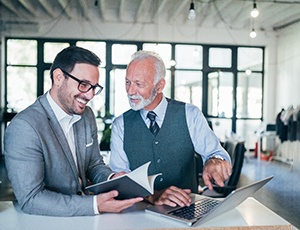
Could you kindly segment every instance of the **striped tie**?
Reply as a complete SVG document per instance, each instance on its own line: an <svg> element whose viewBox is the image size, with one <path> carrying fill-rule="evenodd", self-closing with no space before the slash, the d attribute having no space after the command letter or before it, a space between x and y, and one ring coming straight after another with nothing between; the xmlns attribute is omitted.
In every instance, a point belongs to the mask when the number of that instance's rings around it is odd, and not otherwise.
<svg viewBox="0 0 300 230"><path fill-rule="evenodd" d="M150 126L149 128L150 130L153 134L154 135L156 136L159 131L160 128L159 127L155 120L156 116L156 114L152 111L150 111L149 113L148 111L147 118L149 118L151 122L150 121Z"/></svg>

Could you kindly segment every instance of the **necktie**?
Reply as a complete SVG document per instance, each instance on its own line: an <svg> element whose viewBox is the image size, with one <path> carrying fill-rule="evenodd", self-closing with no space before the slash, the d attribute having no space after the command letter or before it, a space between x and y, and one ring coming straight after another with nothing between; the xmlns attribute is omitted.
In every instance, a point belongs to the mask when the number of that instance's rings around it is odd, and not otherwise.
<svg viewBox="0 0 300 230"><path fill-rule="evenodd" d="M159 127L155 120L156 116L156 114L152 111L150 111L149 113L148 111L147 118L149 118L151 122L150 123L150 128L149 128L152 133L156 136L159 131Z"/></svg>

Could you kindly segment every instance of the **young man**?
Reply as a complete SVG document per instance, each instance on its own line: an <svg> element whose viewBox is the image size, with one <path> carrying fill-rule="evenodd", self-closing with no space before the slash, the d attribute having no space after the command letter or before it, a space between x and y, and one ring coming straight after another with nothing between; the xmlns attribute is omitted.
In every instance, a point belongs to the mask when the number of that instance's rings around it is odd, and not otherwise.
<svg viewBox="0 0 300 230"><path fill-rule="evenodd" d="M197 192L197 187L194 154L196 152L201 155L205 163L203 174L204 183L212 190L212 180L219 186L224 186L224 181L228 178L231 173L231 161L229 155L221 146L218 139L209 127L202 113L196 106L165 98L162 92L165 85L165 66L161 58L156 53L145 51L138 51L133 55L132 59L127 68L126 75L126 89L128 96L130 105L132 109L115 119L112 128L110 165L114 171L130 171L151 160L149 174L162 173L162 176L156 179L155 184L155 195L148 197L148 201L158 205L165 204L172 206L178 205L182 206L189 205L191 201L189 195L190 192Z"/></svg>
<svg viewBox="0 0 300 230"><path fill-rule="evenodd" d="M118 176L123 173L115 174L104 163L100 155L95 118L91 108L86 105L96 95L102 91L102 86L98 85L100 60L94 53L82 48L74 46L63 50L56 56L50 71L52 86L49 92L40 97L29 107L16 115L7 128L5 133L4 152L8 174L16 197L23 211L31 214L61 216L92 215L102 212L118 212L142 200L142 198L138 198L120 201L114 199L118 194L117 190L93 196L89 195L85 188L89 182L94 183L105 181L111 177Z"/></svg>

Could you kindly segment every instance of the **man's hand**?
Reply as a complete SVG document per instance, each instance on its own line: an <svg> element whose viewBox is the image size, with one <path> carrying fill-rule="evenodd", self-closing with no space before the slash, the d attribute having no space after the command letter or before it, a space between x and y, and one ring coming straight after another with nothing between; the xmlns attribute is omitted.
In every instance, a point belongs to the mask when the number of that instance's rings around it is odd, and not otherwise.
<svg viewBox="0 0 300 230"><path fill-rule="evenodd" d="M109 192L97 195L97 205L99 213L106 212L111 212L118 213L127 208L132 206L134 204L143 200L144 199L140 197L136 198L121 200L117 200L114 198L118 196L118 191L114 190Z"/></svg>
<svg viewBox="0 0 300 230"><path fill-rule="evenodd" d="M223 187L224 185L224 181L229 178L232 172L232 167L230 163L224 160L214 158L210 158L212 159L207 160L204 167L203 172L203 177L202 175L205 184L211 191L213 188L212 182L215 182L218 186Z"/></svg>
<svg viewBox="0 0 300 230"><path fill-rule="evenodd" d="M113 177L112 175L110 179L116 178L128 173L124 172L119 172L114 174L113 173Z"/></svg>
<svg viewBox="0 0 300 230"><path fill-rule="evenodd" d="M146 200L156 205L167 205L173 207L177 205L181 206L181 207L185 206L189 206L191 203L191 199L188 194L192 193L190 189L181 189L174 186L170 186L170 187L164 190L159 191L155 191L154 195L150 196L147 197Z"/></svg>

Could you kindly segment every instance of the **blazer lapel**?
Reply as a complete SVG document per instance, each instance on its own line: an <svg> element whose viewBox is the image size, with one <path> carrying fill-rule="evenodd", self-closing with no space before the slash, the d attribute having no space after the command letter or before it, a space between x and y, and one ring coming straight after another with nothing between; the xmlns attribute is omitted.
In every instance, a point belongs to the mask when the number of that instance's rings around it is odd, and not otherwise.
<svg viewBox="0 0 300 230"><path fill-rule="evenodd" d="M78 170L76 166L69 146L67 140L61 127L46 97L46 93L44 95L40 97L40 100L41 104L45 111L47 118L48 116L49 125L51 128L56 138L66 157L73 172L75 178L79 183L78 178Z"/></svg>
<svg viewBox="0 0 300 230"><path fill-rule="evenodd" d="M84 117L82 117L81 120L80 120L73 125L74 135L75 142L76 148L77 163L78 167L79 174L82 180L83 185L85 188L86 184L85 167L86 147L86 137Z"/></svg>

